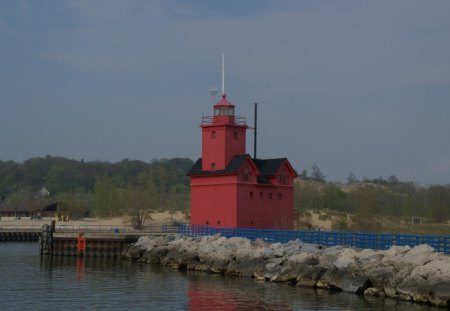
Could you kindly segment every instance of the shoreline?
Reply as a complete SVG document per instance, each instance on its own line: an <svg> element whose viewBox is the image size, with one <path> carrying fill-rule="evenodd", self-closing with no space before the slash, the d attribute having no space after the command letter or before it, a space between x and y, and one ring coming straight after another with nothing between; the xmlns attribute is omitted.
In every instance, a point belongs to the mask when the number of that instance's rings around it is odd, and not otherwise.
<svg viewBox="0 0 450 311"><path fill-rule="evenodd" d="M437 306L450 306L450 256L438 253L429 245L419 245L413 248L406 246L396 246L384 251L364 250L339 246L324 248L318 245L304 243L299 240L282 243L269 244L261 240L252 241L241 237L226 238L219 235L190 238L178 234L164 237L142 237L135 243L128 245L122 253L122 259L162 265L184 271L189 270L244 277L251 277L259 281L288 283L294 286L343 291L365 296L388 297L413 302L427 303Z"/></svg>
<svg viewBox="0 0 450 311"><path fill-rule="evenodd" d="M66 221L56 220L56 225L70 225L75 226L84 225L107 226L130 226L131 224L129 216L123 216L121 217L115 217L103 218L93 217L77 219ZM172 214L168 212L157 212L151 213L149 218L146 220L144 225L148 226L155 225L160 225L165 223L176 222L184 223L187 222L186 216L181 212L178 211ZM31 226L49 224L56 218L54 217L44 217L41 219L32 219L29 217L23 217L20 219L16 219L13 217L0 217L0 226L4 225Z"/></svg>

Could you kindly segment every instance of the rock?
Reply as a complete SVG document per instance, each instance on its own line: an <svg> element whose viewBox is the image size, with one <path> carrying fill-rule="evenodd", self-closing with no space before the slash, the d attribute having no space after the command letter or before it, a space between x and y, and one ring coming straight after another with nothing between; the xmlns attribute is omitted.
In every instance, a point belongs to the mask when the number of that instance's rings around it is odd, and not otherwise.
<svg viewBox="0 0 450 311"><path fill-rule="evenodd" d="M411 249L409 246L393 246L384 252L384 256L382 260L383 263L387 263L391 262L396 261L396 259L400 257Z"/></svg>
<svg viewBox="0 0 450 311"><path fill-rule="evenodd" d="M374 263L374 262L378 263L383 259L384 255L381 251L377 251L369 249L363 249L362 251L358 252L355 256L356 260L360 263L363 264Z"/></svg>
<svg viewBox="0 0 450 311"><path fill-rule="evenodd" d="M431 290L429 300L433 305L450 307L450 299L449 295L450 291L450 286L448 280L434 283L431 287Z"/></svg>
<svg viewBox="0 0 450 311"><path fill-rule="evenodd" d="M318 262L317 264L314 262L305 262L305 263L297 274L296 283L296 287L315 287L320 280L321 280L323 276L327 271L334 270L333 264L329 263L322 263Z"/></svg>
<svg viewBox="0 0 450 311"><path fill-rule="evenodd" d="M360 295L368 288L373 286L373 285L368 276L364 274L355 273L351 268L343 268L341 269L330 269L321 277L320 282L326 284L328 284L329 288L333 288L341 290L347 292L351 292Z"/></svg>
<svg viewBox="0 0 450 311"><path fill-rule="evenodd" d="M304 244L301 249L301 252L304 253L310 253L314 254L322 252L321 251L321 249L319 245L313 244Z"/></svg>
<svg viewBox="0 0 450 311"><path fill-rule="evenodd" d="M334 266L339 269L347 268L350 265L355 263L356 257L357 252L354 249L350 248L345 248L339 253L335 262L333 262Z"/></svg>
<svg viewBox="0 0 450 311"><path fill-rule="evenodd" d="M168 246L164 247L160 246L161 247L155 247L152 249L146 251L143 255L140 260L141 262L156 263L161 263L161 259L169 252Z"/></svg>
<svg viewBox="0 0 450 311"><path fill-rule="evenodd" d="M390 296L395 295L395 285L389 283L394 277L397 272L392 266L380 266L366 272L367 275L371 281L374 287L381 288L385 289L384 288L388 285L388 291L393 290L393 291Z"/></svg>
<svg viewBox="0 0 450 311"><path fill-rule="evenodd" d="M127 246L122 252L121 257L124 259L135 261L141 258L144 253L145 253L145 249L142 248L138 246L136 246L132 244L132 245Z"/></svg>
<svg viewBox="0 0 450 311"><path fill-rule="evenodd" d="M384 292L380 289L375 287L370 287L365 290L363 294L366 296L379 297L383 297L385 296Z"/></svg>
<svg viewBox="0 0 450 311"><path fill-rule="evenodd" d="M177 249L169 246L167 253L161 257L161 264L176 269L183 270L187 270L189 266L190 270L194 269L199 261L199 259L196 253L185 249Z"/></svg>
<svg viewBox="0 0 450 311"><path fill-rule="evenodd" d="M249 258L246 260L239 260L231 261L227 268L226 274L237 275L243 277L250 277L254 275L264 275L265 260L258 258Z"/></svg>
<svg viewBox="0 0 450 311"><path fill-rule="evenodd" d="M320 257L318 254L306 253L301 252L288 256L287 258L280 267L278 274L272 275L269 281L278 282L290 282L295 284L300 287L314 287L316 283L325 272L329 269L333 269L332 264L326 261L324 257Z"/></svg>
<svg viewBox="0 0 450 311"><path fill-rule="evenodd" d="M429 297L430 289L425 279L417 275L407 277L405 280L403 280L397 287L397 294L410 297L411 300L418 302L429 302Z"/></svg>
<svg viewBox="0 0 450 311"><path fill-rule="evenodd" d="M273 255L276 257L290 256L291 255L299 252L306 244L297 239L296 240L290 241L286 243L274 243L270 245L270 249L273 250Z"/></svg>
<svg viewBox="0 0 450 311"><path fill-rule="evenodd" d="M275 277L278 276L279 273L282 268L283 260L282 258L272 258L265 261L264 271L263 276L265 279L270 280Z"/></svg>
<svg viewBox="0 0 450 311"><path fill-rule="evenodd" d="M435 254L430 262L423 265L419 266L412 270L411 274L413 275L416 274L421 276L428 280L432 278L442 280L450 280L450 257L445 255L439 254Z"/></svg>
<svg viewBox="0 0 450 311"><path fill-rule="evenodd" d="M420 266L425 264L431 261L431 254L435 252L434 248L430 246L426 245L418 245L411 249L407 252L403 254L403 256L398 257L397 260L396 264L408 264L414 266Z"/></svg>
<svg viewBox="0 0 450 311"><path fill-rule="evenodd" d="M267 246L267 243L263 240L259 238L257 238L254 242L255 246L258 247L263 247Z"/></svg>
<svg viewBox="0 0 450 311"><path fill-rule="evenodd" d="M288 282L299 287L314 287L338 290L369 296L385 296L408 301L425 302L441 306L450 306L450 257L435 252L433 248L427 245L420 245L413 248L406 246L395 246L386 251L362 250L340 246L325 248L297 240L286 243L277 243L269 244L261 240L252 241L239 237L227 238L219 235L190 238L178 235L159 237L141 237L136 243L128 245L121 254L124 259L153 263L159 263L179 270L192 270L252 277L259 281Z"/></svg>
<svg viewBox="0 0 450 311"><path fill-rule="evenodd" d="M448 256L438 255L435 254L436 259L431 261L428 263L414 268L411 272L397 287L397 292L403 295L408 295L412 300L420 302L429 302L436 305L445 306L449 305L450 297L450 259ZM418 262L422 262L424 260L419 258Z"/></svg>
<svg viewBox="0 0 450 311"><path fill-rule="evenodd" d="M274 257L283 257L284 255L284 248L282 244L280 243L275 243L270 245L270 248L273 252Z"/></svg>

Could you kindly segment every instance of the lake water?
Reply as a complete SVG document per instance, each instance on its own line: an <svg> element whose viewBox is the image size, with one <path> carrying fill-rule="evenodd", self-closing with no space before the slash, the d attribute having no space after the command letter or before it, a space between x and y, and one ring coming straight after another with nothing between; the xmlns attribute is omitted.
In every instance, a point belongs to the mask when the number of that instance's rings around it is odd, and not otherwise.
<svg viewBox="0 0 450 311"><path fill-rule="evenodd" d="M38 255L38 243L8 243L2 242L0 246L0 310L397 310L428 311L440 309L424 305L413 304L389 299L359 297L353 294L341 293L331 293L327 291L292 287L286 284L278 284L259 282L249 278L227 277L200 272L186 273L175 271L156 265L142 264L112 259L101 259L91 258L81 259L68 257L42 258Z"/></svg>

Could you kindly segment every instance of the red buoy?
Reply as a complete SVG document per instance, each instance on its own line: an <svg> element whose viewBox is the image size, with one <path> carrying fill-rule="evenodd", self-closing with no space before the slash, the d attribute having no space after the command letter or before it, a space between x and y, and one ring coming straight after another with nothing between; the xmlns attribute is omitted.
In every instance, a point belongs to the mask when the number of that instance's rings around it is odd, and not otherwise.
<svg viewBox="0 0 450 311"><path fill-rule="evenodd" d="M86 246L86 238L85 238L83 233L79 233L77 241L77 246L78 256L83 256L85 254Z"/></svg>

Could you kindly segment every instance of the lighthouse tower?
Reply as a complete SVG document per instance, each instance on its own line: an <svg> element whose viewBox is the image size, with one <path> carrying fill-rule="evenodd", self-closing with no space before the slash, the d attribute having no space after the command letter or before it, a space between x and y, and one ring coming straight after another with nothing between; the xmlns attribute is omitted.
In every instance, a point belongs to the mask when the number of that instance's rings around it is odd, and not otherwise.
<svg viewBox="0 0 450 311"><path fill-rule="evenodd" d="M233 157L240 154L245 154L246 144L246 131L247 127L245 118L234 116L235 106L229 102L224 94L221 99L214 107L214 116L210 117L203 117L201 126L202 130L202 170L208 171L224 170Z"/></svg>
<svg viewBox="0 0 450 311"><path fill-rule="evenodd" d="M246 153L246 134L247 126L245 117L239 117L235 115L235 107L227 98L224 92L224 85L222 82L222 99L213 106L213 116L206 116L202 118L201 128L202 134L202 155L189 171L191 192L191 224L225 228L276 228L293 229L293 183L296 173L286 158L266 159L255 159Z"/></svg>

